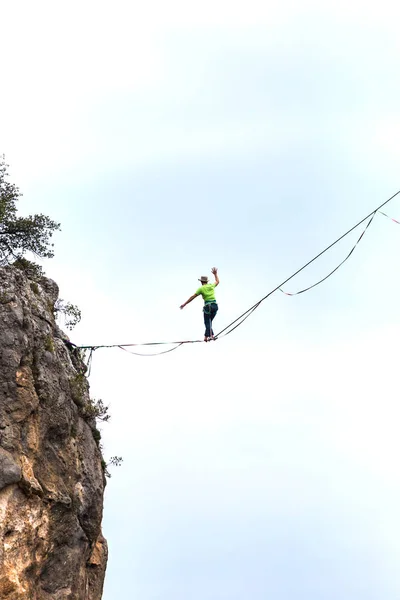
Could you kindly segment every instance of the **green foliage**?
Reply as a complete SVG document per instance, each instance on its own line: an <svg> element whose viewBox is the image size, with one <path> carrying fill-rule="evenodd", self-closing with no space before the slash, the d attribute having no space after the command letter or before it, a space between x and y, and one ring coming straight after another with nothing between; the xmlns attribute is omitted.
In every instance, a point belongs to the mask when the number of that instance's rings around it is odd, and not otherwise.
<svg viewBox="0 0 400 600"><path fill-rule="evenodd" d="M108 466L112 465L113 466L117 466L115 467L121 466L122 461L123 463L123 459L122 457L114 456L115 457L111 457L110 462L109 460Z"/></svg>
<svg viewBox="0 0 400 600"><path fill-rule="evenodd" d="M53 354L54 354L54 345L53 338L49 335L47 335L45 339L45 343L44 344L45 350Z"/></svg>
<svg viewBox="0 0 400 600"><path fill-rule="evenodd" d="M18 216L16 204L21 194L17 186L7 181L7 166L3 155L0 159L0 265L5 265L22 258L25 253L29 252L40 258L50 258L54 256L53 247L51 240L53 233L60 229L60 224L53 221L46 215L38 214L22 217Z"/></svg>
<svg viewBox="0 0 400 600"><path fill-rule="evenodd" d="M80 416L87 422L91 430L94 439L100 451L103 456L103 450L101 442L101 433L97 427L99 421L108 422L111 417L108 412L109 408L101 399L97 400L90 398L87 382L84 374L78 374L70 381L72 397L74 401L77 405ZM108 463L102 457L101 464L105 477L111 477L109 470L109 466L120 466L123 460L122 457L112 456ZM76 427L71 428L71 436L76 437Z"/></svg>
<svg viewBox="0 0 400 600"><path fill-rule="evenodd" d="M95 429L92 429L92 434L95 441L98 446L100 443L101 437L101 433L97 428L93 428Z"/></svg>
<svg viewBox="0 0 400 600"><path fill-rule="evenodd" d="M108 406L105 405L102 400L96 400L89 398L89 400L84 406L82 410L82 417L89 419L93 418L104 422L108 422L111 418L108 412Z"/></svg>
<svg viewBox="0 0 400 600"><path fill-rule="evenodd" d="M114 456L113 457L112 456L107 464L103 458L101 462L101 463L103 471L106 477L110 478L111 476L109 469L110 466L118 467L122 465L123 459L122 457Z"/></svg>
<svg viewBox="0 0 400 600"><path fill-rule="evenodd" d="M44 276L44 272L41 266L23 257L19 257L17 260L12 263L13 266L25 272L28 277L29 278L34 281L38 281Z"/></svg>
<svg viewBox="0 0 400 600"><path fill-rule="evenodd" d="M65 325L70 331L80 322L81 318L81 312L79 308L75 305L69 302L66 302L61 298L56 301L54 308L54 312L56 316L62 315L65 321Z"/></svg>
<svg viewBox="0 0 400 600"><path fill-rule="evenodd" d="M84 406L84 395L88 388L86 379L83 374L79 373L70 381L71 394L75 403L79 406Z"/></svg>

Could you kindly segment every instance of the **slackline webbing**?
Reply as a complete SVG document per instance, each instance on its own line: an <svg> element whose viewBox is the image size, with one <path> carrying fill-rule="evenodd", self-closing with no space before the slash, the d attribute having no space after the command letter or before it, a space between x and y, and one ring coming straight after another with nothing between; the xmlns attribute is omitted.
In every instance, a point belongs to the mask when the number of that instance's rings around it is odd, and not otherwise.
<svg viewBox="0 0 400 600"><path fill-rule="evenodd" d="M327 279L337 271L350 257L363 237L378 212L384 216L400 225L400 222L379 210L400 194L400 190L393 195L370 213L304 265L253 305L223 329L219 333L215 335L215 340L231 333L238 327L269 297L279 290L288 296L292 296L300 294L312 289ZM288 293L281 289L287 283L319 258L329 250L352 232L368 219L368 223L354 246L344 260L332 271L325 277L316 283L309 287L294 293ZM90 350L88 367L91 363L94 350L102 348L117 348L138 356L156 356L169 353L187 344L204 343L203 340L184 340L168 342L153 342L122 344L96 345L76 346L76 349L86 350ZM173 348L148 354L127 350L127 348L160 346L163 345L172 345Z"/></svg>
<svg viewBox="0 0 400 600"><path fill-rule="evenodd" d="M392 221L397 224L400 224L400 221L397 220L392 217L381 211L378 211L378 212Z"/></svg>
<svg viewBox="0 0 400 600"><path fill-rule="evenodd" d="M296 292L292 293L287 292L280 288L281 292L288 296L293 296L301 294L310 290L327 280L330 277L348 260L355 250L370 225L376 214L374 213L367 225L363 231L355 244L349 253L341 263L327 275L323 278L314 284L308 287Z"/></svg>

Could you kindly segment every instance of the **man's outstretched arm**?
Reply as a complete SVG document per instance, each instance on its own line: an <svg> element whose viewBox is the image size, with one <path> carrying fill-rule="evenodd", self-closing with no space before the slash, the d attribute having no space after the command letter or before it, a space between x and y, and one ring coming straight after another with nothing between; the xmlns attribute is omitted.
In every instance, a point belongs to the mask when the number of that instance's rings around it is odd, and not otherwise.
<svg viewBox="0 0 400 600"><path fill-rule="evenodd" d="M180 309L182 309L193 300L197 297L197 294L195 294L191 296L185 303L180 306Z"/></svg>

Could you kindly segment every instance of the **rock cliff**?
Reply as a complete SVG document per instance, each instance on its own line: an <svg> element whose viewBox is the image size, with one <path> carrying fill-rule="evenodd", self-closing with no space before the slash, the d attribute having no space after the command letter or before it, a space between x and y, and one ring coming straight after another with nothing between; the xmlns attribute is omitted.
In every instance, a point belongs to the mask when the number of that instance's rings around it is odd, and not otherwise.
<svg viewBox="0 0 400 600"><path fill-rule="evenodd" d="M104 480L102 457L98 445L99 435L93 419L86 409L90 404L88 386L80 358L64 343L66 338L54 321L54 305L58 295L57 285L47 278L29 279L25 273L13 267L1 267L0 273L0 600L101 600L107 557L107 546L101 532Z"/></svg>

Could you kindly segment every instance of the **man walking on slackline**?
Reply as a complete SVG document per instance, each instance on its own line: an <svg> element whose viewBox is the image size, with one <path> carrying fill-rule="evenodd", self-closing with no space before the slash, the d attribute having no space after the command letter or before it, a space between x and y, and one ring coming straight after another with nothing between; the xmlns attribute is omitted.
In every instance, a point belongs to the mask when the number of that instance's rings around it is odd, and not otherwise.
<svg viewBox="0 0 400 600"><path fill-rule="evenodd" d="M202 284L194 294L183 304L179 307L182 309L199 295L203 297L204 301L203 314L204 312L205 334L204 341L206 342L214 339L214 333L212 329L212 322L218 311L218 306L215 297L215 288L219 283L218 270L214 267L211 271L215 278L215 283L208 283L208 276L202 276L199 280Z"/></svg>

